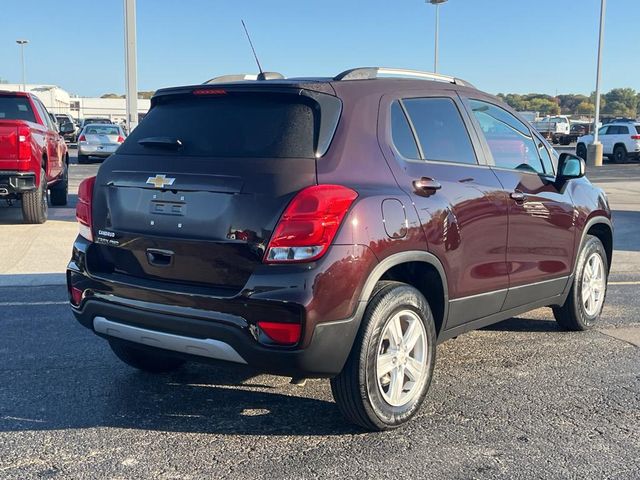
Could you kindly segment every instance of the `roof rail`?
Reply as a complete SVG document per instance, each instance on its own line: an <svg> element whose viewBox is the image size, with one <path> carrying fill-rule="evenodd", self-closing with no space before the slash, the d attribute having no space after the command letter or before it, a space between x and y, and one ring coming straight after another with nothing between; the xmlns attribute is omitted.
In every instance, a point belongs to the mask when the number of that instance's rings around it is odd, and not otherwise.
<svg viewBox="0 0 640 480"><path fill-rule="evenodd" d="M455 77L435 73L406 69L400 69L381 67L360 67L347 70L334 77L334 81L351 80L374 79L383 75L395 77L414 78L446 82L464 86L473 87L471 83Z"/></svg>
<svg viewBox="0 0 640 480"><path fill-rule="evenodd" d="M271 80L282 79L286 78L281 74L276 72L264 72L257 74L234 74L226 75L215 77L204 82L203 84L208 84L227 83L251 80Z"/></svg>

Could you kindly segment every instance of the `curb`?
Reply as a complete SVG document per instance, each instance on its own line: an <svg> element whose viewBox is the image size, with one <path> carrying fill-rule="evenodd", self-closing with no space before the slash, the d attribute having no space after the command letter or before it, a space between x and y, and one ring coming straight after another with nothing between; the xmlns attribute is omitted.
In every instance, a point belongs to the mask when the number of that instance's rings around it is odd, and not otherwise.
<svg viewBox="0 0 640 480"><path fill-rule="evenodd" d="M66 273L42 273L40 274L0 274L0 287L25 287L48 286L55 286L66 285Z"/></svg>

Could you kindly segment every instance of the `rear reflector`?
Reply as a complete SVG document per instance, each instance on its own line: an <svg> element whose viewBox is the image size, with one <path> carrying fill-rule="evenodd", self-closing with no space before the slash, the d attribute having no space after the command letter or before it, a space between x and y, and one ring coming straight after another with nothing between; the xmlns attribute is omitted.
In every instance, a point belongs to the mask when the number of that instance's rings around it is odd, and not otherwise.
<svg viewBox="0 0 640 480"><path fill-rule="evenodd" d="M264 260L265 263L284 263L313 261L324 255L335 236L345 215L358 195L354 190L338 185L318 185L305 188L298 193L284 211L275 229L268 246Z"/></svg>
<svg viewBox="0 0 640 480"><path fill-rule="evenodd" d="M93 242L92 227L92 199L96 177L94 176L85 179L80 184L78 190L78 196L76 206L76 216L79 226L79 234L88 240Z"/></svg>
<svg viewBox="0 0 640 480"><path fill-rule="evenodd" d="M72 304L76 306L79 306L82 300L83 295L83 291L75 287L71 287L70 290L70 295Z"/></svg>
<svg viewBox="0 0 640 480"><path fill-rule="evenodd" d="M301 332L301 325L294 323L282 323L259 321L258 326L270 339L279 344L284 345L293 345L299 341Z"/></svg>
<svg viewBox="0 0 640 480"><path fill-rule="evenodd" d="M197 89L193 91L194 96L195 95L224 95L228 92L222 89Z"/></svg>

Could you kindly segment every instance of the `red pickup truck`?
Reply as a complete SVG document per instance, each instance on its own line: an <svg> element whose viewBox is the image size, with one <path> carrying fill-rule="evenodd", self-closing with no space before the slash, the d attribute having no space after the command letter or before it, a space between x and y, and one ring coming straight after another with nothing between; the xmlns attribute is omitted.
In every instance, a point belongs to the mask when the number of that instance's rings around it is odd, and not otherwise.
<svg viewBox="0 0 640 480"><path fill-rule="evenodd" d="M67 204L68 183L68 150L61 134L74 126L67 124L62 126L58 132L47 110L37 97L29 93L0 91L0 200L5 199L9 205L15 200L20 200L25 223L43 223L47 220L48 208L47 192L49 192L51 204L55 206L63 206Z"/></svg>

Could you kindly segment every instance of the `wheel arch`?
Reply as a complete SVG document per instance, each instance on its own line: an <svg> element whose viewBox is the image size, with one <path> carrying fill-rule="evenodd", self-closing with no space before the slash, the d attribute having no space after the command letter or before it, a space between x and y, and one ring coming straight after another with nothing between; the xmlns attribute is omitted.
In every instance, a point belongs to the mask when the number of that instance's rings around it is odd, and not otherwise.
<svg viewBox="0 0 640 480"><path fill-rule="evenodd" d="M610 271L613 251L613 229L612 222L606 217L597 216L588 220L583 230L580 243L580 248L581 250L587 235L591 235L597 237L602 243L607 254L608 268ZM579 255L576 255L573 271L575 272Z"/></svg>
<svg viewBox="0 0 640 480"><path fill-rule="evenodd" d="M366 304L373 293L376 283L382 280L394 280L408 284L419 290L426 298L432 310L436 326L436 333L440 334L448 314L448 289L446 276L443 265L436 256L430 253L422 251L409 251L394 254L382 260L373 270L369 276L361 292L360 301Z"/></svg>

